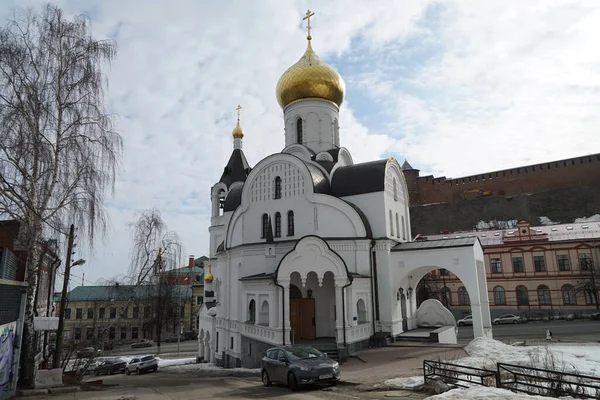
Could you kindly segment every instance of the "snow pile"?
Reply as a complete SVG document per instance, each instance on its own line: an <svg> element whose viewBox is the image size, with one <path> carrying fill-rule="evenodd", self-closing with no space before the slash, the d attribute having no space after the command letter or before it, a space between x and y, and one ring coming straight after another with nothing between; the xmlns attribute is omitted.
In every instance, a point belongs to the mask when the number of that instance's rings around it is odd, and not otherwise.
<svg viewBox="0 0 600 400"><path fill-rule="evenodd" d="M540 224L545 226L552 225L556 225L560 223L561 222L555 222L549 219L548 217L544 216L539 216Z"/></svg>
<svg viewBox="0 0 600 400"><path fill-rule="evenodd" d="M171 359L165 360L158 357L155 358L158 360L158 365L161 367L175 366L180 365L191 364L195 364L196 362L196 358L191 358Z"/></svg>
<svg viewBox="0 0 600 400"><path fill-rule="evenodd" d="M253 369L245 368L225 368L219 367L212 363L189 363L183 364L171 364L167 366L167 371L179 373L200 371L213 372L217 372L225 374L236 375L260 375L260 368Z"/></svg>
<svg viewBox="0 0 600 400"><path fill-rule="evenodd" d="M424 376L416 376L414 377L407 377L409 378L404 377L389 379L384 382L384 385L401 389L409 389L413 388L418 387L424 384Z"/></svg>
<svg viewBox="0 0 600 400"><path fill-rule="evenodd" d="M558 345L525 347L508 345L496 340L488 338L476 338L466 346L465 350L469 356L456 361L448 360L449 362L472 367L496 370L496 362L544 368L593 376L600 376L600 345L579 346Z"/></svg>
<svg viewBox="0 0 600 400"><path fill-rule="evenodd" d="M548 399L548 397L528 395L520 393L516 393L508 390L492 387L485 387L479 386L467 389L454 389L438 395L427 397L427 399L434 400L481 400L494 399L527 400Z"/></svg>
<svg viewBox="0 0 600 400"><path fill-rule="evenodd" d="M595 214L595 215L588 217L579 218L575 219L574 223L585 223L596 222L600 222L600 214Z"/></svg>

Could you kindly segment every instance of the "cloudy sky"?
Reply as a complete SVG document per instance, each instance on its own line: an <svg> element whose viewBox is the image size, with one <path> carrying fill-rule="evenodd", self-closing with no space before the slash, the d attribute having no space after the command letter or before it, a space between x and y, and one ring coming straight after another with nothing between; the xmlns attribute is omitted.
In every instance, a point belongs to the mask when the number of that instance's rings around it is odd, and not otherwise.
<svg viewBox="0 0 600 400"><path fill-rule="evenodd" d="M110 81L106 99L126 146L114 197L107 203L111 224L105 240L98 242L86 265L74 273L79 279L84 271L86 284L126 272L129 264L130 234L126 225L137 211L157 206L170 228L183 238L186 254L203 255L208 251L209 188L217 182L232 150L231 131L235 125L236 105L243 105L244 150L251 165L284 147L282 115L274 94L278 77L304 53L306 32L301 20L308 7L317 13L312 20L313 47L320 57L334 66L346 80L347 96L341 111L341 144L350 150L356 163L393 155L402 163L405 158L423 174L453 177L600 152L600 56L597 41L600 36L600 5L597 1L529 0L481 1L374 0L304 1L260 0L254 1L56 0L67 14L87 14L92 20L94 37L116 39L120 54L107 72ZM16 5L41 8L41 0L3 0L0 15L4 21Z"/></svg>

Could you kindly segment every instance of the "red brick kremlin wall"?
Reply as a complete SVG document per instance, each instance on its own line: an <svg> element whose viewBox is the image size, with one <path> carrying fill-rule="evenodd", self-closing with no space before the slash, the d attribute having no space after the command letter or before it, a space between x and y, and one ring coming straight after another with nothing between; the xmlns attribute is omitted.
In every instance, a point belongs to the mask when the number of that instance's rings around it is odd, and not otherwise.
<svg viewBox="0 0 600 400"><path fill-rule="evenodd" d="M600 186L600 154L591 155L497 171L457 178L435 177L431 175L425 176L419 176L419 170L414 169L404 170L405 175L410 194L411 206L447 202L486 197L493 197L534 193L574 187L595 186Z"/></svg>

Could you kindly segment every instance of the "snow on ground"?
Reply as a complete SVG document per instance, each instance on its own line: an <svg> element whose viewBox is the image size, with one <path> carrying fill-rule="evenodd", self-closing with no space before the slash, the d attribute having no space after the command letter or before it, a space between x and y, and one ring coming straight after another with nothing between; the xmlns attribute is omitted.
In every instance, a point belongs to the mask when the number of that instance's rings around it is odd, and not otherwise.
<svg viewBox="0 0 600 400"><path fill-rule="evenodd" d="M563 370L567 372L573 372L585 375L600 376L600 345L592 344L579 346L551 344L547 346L512 346L493 339L485 338L476 338L465 347L468 357L457 360L448 360L450 362L473 367L489 369L496 369L496 362L545 368L554 365L554 370Z"/></svg>
<svg viewBox="0 0 600 400"><path fill-rule="evenodd" d="M479 386L468 389L454 389L438 395L427 397L426 400L481 400L494 399L527 400L548 399L548 397L527 395L526 394L516 393L508 390L492 387L483 387Z"/></svg>
<svg viewBox="0 0 600 400"><path fill-rule="evenodd" d="M179 364L171 364L167 366L170 372L180 372L203 371L225 371L234 374L238 373L243 374L260 374L260 369L236 368L230 368L226 369L219 367L212 363L181 363ZM174 360L168 360L171 361L176 361Z"/></svg>
<svg viewBox="0 0 600 400"><path fill-rule="evenodd" d="M169 359L162 359L158 357L155 357L157 358L159 367L166 367L183 365L190 364L195 364L196 362L196 358L191 358Z"/></svg>
<svg viewBox="0 0 600 400"><path fill-rule="evenodd" d="M596 222L600 222L600 214L596 214L589 217L578 218L573 222L580 223L585 223Z"/></svg>
<svg viewBox="0 0 600 400"><path fill-rule="evenodd" d="M400 389L409 389L414 388L420 386L424 384L424 376L416 376L412 377L405 378L405 377L389 379L384 382L385 385L393 387Z"/></svg>

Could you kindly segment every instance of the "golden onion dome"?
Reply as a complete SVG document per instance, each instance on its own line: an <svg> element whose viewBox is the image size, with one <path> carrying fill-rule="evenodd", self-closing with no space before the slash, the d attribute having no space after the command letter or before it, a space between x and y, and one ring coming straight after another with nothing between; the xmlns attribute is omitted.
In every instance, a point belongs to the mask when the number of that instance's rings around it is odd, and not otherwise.
<svg viewBox="0 0 600 400"><path fill-rule="evenodd" d="M338 72L320 59L314 52L311 45L311 40L309 35L307 48L304 54L299 61L286 70L279 80L277 86L276 91L277 99L281 107L284 109L291 103L298 100L303 99L315 98L328 100L340 106L344 100L345 92L345 84L342 78Z"/></svg>
<svg viewBox="0 0 600 400"><path fill-rule="evenodd" d="M242 139L244 136L244 134L239 122L239 119L236 126L233 130L232 133L234 139Z"/></svg>
<svg viewBox="0 0 600 400"><path fill-rule="evenodd" d="M208 267L208 271L204 277L204 281L207 283L212 283L214 279L214 278L211 272L211 267L209 262L207 269Z"/></svg>

